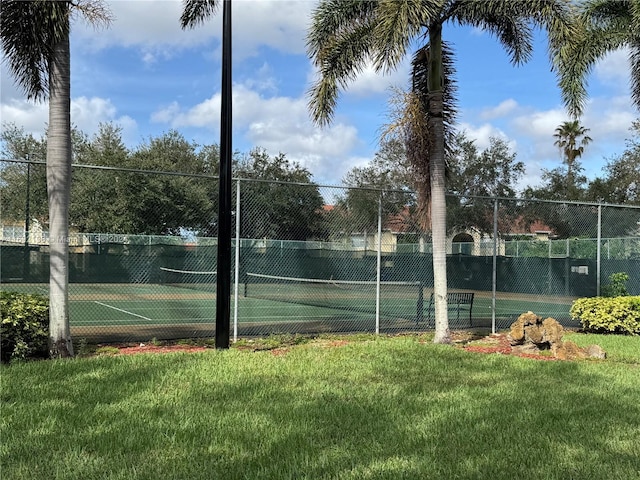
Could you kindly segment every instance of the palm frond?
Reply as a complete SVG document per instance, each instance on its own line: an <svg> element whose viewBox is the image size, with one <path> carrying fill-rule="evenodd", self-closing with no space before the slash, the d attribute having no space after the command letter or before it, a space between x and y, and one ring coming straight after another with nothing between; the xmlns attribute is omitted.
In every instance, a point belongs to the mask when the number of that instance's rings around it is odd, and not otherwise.
<svg viewBox="0 0 640 480"><path fill-rule="evenodd" d="M19 0L3 0L1 6L2 21L0 25L0 37L5 61L16 82L24 91L28 98L38 100L45 98L48 94L49 82L49 62L52 57L54 47L60 40L69 35L69 21L59 21L69 16L69 2L37 0L27 2Z"/></svg>
<svg viewBox="0 0 640 480"><path fill-rule="evenodd" d="M441 14L441 2L414 0L379 0L376 12L375 32L373 36L375 43L374 52L375 50L374 63L377 70L387 73L395 69L405 56L410 43L420 32L423 28L427 26Z"/></svg>
<svg viewBox="0 0 640 480"><path fill-rule="evenodd" d="M575 118L579 117L583 111L587 96L588 77L598 60L608 53L630 44L632 28L631 16L628 8L630 3L606 0L591 0L581 4L581 10L576 14L574 35L570 40L555 48L554 65L558 75L562 99L570 114Z"/></svg>
<svg viewBox="0 0 640 480"><path fill-rule="evenodd" d="M531 58L533 48L532 44L533 38L532 31L527 17L522 15L518 9L520 2L507 1L489 2L483 0L457 1L449 13L450 20L461 25L472 26L488 32L498 39L509 55L513 64L522 64Z"/></svg>
<svg viewBox="0 0 640 480"><path fill-rule="evenodd" d="M307 40L307 50L314 64L318 68L320 77L309 91L309 106L313 120L319 124L328 124L332 118L340 88L345 88L365 66L370 59L371 37L374 27L373 14L375 2L331 0L320 4L313 14L312 23Z"/></svg>
<svg viewBox="0 0 640 480"><path fill-rule="evenodd" d="M181 29L192 28L203 23L216 13L222 0L183 0L183 11L180 18Z"/></svg>
<svg viewBox="0 0 640 480"><path fill-rule="evenodd" d="M631 74L631 91L632 99L635 105L640 107L640 39L631 45L629 59Z"/></svg>

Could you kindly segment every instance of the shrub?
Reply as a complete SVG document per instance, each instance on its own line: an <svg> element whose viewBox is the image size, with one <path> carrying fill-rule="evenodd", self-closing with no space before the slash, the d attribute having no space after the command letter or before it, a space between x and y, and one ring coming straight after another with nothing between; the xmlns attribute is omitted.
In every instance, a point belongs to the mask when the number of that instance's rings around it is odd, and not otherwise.
<svg viewBox="0 0 640 480"><path fill-rule="evenodd" d="M609 276L609 284L605 285L602 290L602 296L607 297L614 297L625 296L629 295L628 291L626 287L626 283L629 279L629 275L624 272L617 272L619 273L614 273Z"/></svg>
<svg viewBox="0 0 640 480"><path fill-rule="evenodd" d="M16 359L25 359L31 357L46 357L48 353L48 343L49 303L47 298L42 295L0 291L0 310L1 314L0 333L0 357L3 363Z"/></svg>
<svg viewBox="0 0 640 480"><path fill-rule="evenodd" d="M570 310L571 317L576 320L579 320L586 331L597 333L622 333L636 335L640 335L640 296L622 296L613 298L602 297L584 298L574 301Z"/></svg>

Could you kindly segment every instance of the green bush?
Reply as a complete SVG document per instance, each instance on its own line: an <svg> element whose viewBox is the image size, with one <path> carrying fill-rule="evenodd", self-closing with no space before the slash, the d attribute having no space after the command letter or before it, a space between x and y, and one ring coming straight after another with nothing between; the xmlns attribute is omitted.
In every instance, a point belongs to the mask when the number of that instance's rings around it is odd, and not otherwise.
<svg viewBox="0 0 640 480"><path fill-rule="evenodd" d="M617 272L619 273L614 273L609 276L609 284L605 285L602 290L602 296L607 297L614 297L625 296L629 295L628 291L626 287L626 282L630 279L629 275L625 272Z"/></svg>
<svg viewBox="0 0 640 480"><path fill-rule="evenodd" d="M584 298L574 301L570 310L571 317L575 320L579 320L586 331L597 333L620 333L636 335L640 335L640 296L621 296L612 298L606 297L602 297Z"/></svg>
<svg viewBox="0 0 640 480"><path fill-rule="evenodd" d="M16 359L24 359L32 357L46 357L48 353L48 343L49 303L47 298L41 295L31 294L23 294L12 292L0 291L0 311L1 315L0 334L0 357L3 363Z"/></svg>

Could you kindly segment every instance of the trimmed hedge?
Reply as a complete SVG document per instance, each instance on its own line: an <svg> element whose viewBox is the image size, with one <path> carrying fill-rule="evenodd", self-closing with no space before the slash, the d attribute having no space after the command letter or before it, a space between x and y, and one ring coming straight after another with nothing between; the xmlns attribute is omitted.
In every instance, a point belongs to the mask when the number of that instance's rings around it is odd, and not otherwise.
<svg viewBox="0 0 640 480"><path fill-rule="evenodd" d="M571 317L575 320L579 320L586 331L597 333L619 333L635 335L640 335L640 296L622 296L618 297L603 297L583 298L574 301L570 310Z"/></svg>
<svg viewBox="0 0 640 480"><path fill-rule="evenodd" d="M49 317L49 302L47 297L35 294L23 294L15 292L0 291L0 310L1 314L0 333L0 357L3 363L16 359L26 359L32 357L48 357Z"/></svg>

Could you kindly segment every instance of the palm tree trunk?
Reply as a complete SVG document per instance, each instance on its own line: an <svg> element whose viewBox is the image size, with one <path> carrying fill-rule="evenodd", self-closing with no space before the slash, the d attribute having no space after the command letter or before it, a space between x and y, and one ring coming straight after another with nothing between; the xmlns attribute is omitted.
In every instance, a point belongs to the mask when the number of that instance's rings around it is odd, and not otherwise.
<svg viewBox="0 0 640 480"><path fill-rule="evenodd" d="M70 50L68 34L65 39L55 45L53 57L50 62L49 69L50 94L49 99L49 120L47 150L47 185L49 205L50 239L50 312L49 335L49 353L51 358L73 357L73 349L69 326L68 297L68 280L69 240L68 215L70 196L71 170L70 74Z"/></svg>
<svg viewBox="0 0 640 480"><path fill-rule="evenodd" d="M434 295L435 305L435 332L434 343L451 343L446 299L447 293L446 252L446 241L445 156L444 140L442 48L441 25L435 24L429 27L430 40L429 75L429 115L428 120L431 194L431 222L433 250Z"/></svg>

